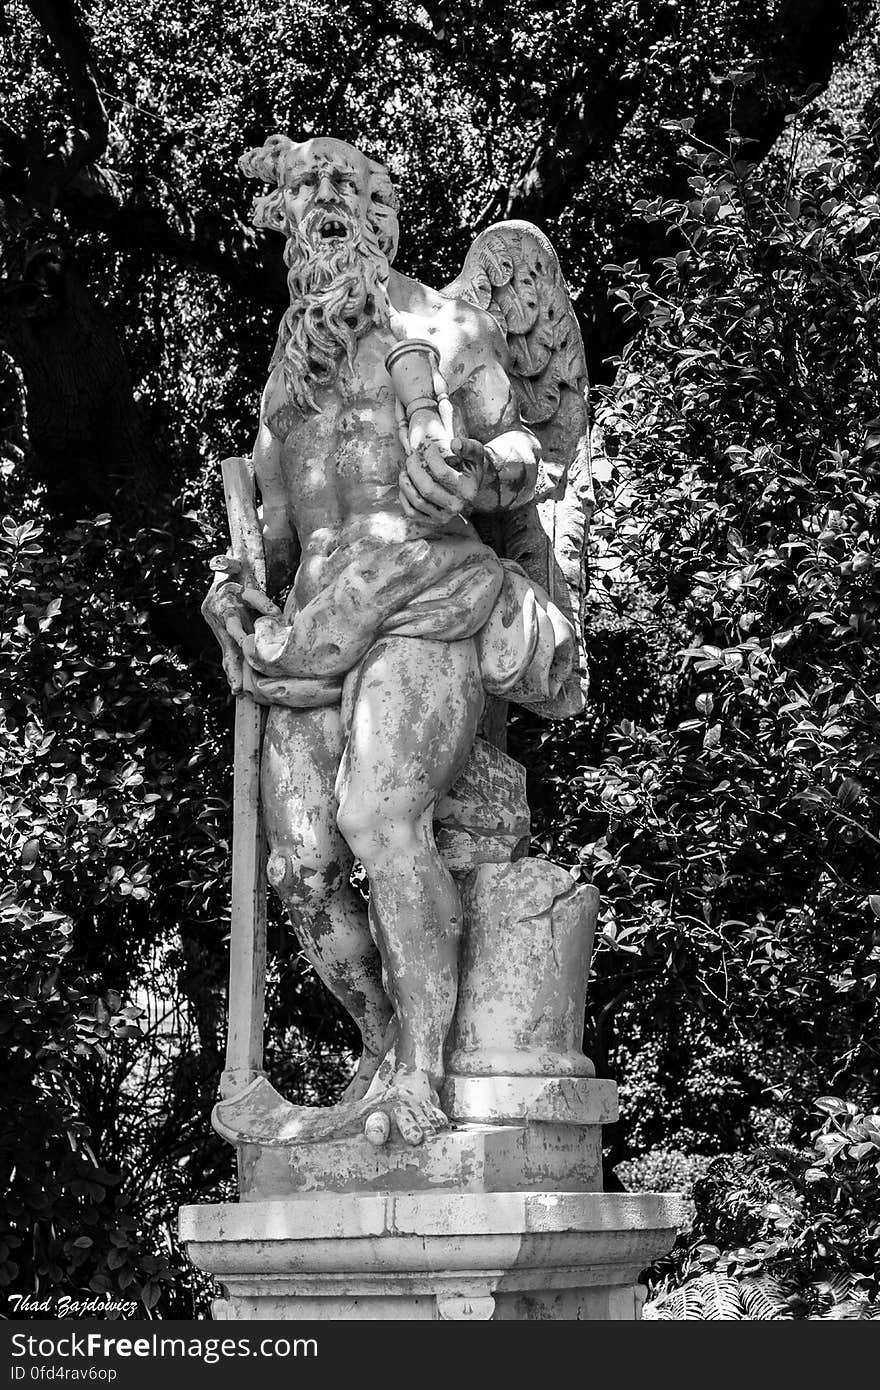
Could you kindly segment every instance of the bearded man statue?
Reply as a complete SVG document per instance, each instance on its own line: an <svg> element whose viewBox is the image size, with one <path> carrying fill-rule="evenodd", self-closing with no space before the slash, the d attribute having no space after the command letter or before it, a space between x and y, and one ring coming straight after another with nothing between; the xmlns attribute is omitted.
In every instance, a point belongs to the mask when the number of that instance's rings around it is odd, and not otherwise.
<svg viewBox="0 0 880 1390"><path fill-rule="evenodd" d="M261 759L261 800L268 845L268 875L308 960L358 1025L364 1045L357 1071L337 1110L339 1134L381 1113L394 1134L415 1145L449 1123L437 1099L444 1074L444 1047L455 1007L462 913L459 891L434 842L433 809L461 772L472 749L488 693L557 714L580 708L578 640L572 622L522 568L483 542L475 524L533 512L537 485L549 495L539 436L522 420L520 384L502 322L460 287L440 293L391 269L397 245L397 202L387 170L342 141L318 138L297 144L278 134L240 161L245 173L273 186L257 203L256 224L283 232L290 297L263 397L253 459L268 577L266 594L219 574L203 610L220 642L229 684L268 707ZM447 446L418 424L433 402L417 401L403 414L385 362L393 348L414 339L433 352L451 429ZM221 1105L218 1128L234 1140L295 1142L303 1129L299 1112L244 1129ZM349 879L356 858L369 881L369 915ZM558 267L550 247L530 228L538 265ZM567 333L583 354L563 286ZM483 269L471 267L469 283L490 285ZM554 412L568 388L556 372Z"/></svg>

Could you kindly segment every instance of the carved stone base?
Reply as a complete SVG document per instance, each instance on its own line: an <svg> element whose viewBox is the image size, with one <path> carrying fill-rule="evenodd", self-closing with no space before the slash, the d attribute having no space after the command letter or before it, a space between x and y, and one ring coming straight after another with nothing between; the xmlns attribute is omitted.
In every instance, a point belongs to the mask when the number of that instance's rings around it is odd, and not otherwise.
<svg viewBox="0 0 880 1390"><path fill-rule="evenodd" d="M432 1137L416 1148L397 1142L374 1147L363 1136L316 1144L272 1147L250 1144L239 1147L239 1183L242 1201L250 1202L316 1193L376 1193L450 1190L480 1192L521 1191L599 1191L602 1185L601 1130L599 1125L498 1123L460 1126Z"/></svg>
<svg viewBox="0 0 880 1390"><path fill-rule="evenodd" d="M672 1245L677 1228L686 1220L687 1204L675 1194L535 1193L443 1192L376 1194L316 1194L283 1200L182 1208L179 1230L192 1262L221 1281L224 1293L213 1305L214 1319L362 1320L634 1320L640 1316L642 1292L636 1281L641 1270Z"/></svg>
<svg viewBox="0 0 880 1390"><path fill-rule="evenodd" d="M354 1193L416 1191L601 1191L601 1126L617 1119L617 1087L612 1081L581 1077L494 1077L449 1077L443 1092L444 1107L456 1118L453 1126L414 1148L395 1138L376 1148L361 1134L316 1143L271 1145L247 1143L238 1145L240 1199L247 1202L325 1192Z"/></svg>

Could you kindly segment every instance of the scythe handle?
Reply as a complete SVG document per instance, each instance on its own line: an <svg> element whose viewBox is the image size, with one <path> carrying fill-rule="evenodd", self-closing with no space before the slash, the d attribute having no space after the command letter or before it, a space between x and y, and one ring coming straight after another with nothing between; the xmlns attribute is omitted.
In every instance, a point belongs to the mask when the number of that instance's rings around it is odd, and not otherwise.
<svg viewBox="0 0 880 1390"><path fill-rule="evenodd" d="M234 746L232 869L230 944L230 963L226 1063L219 1087L224 1098L236 1093L262 1073L266 960L266 853L260 803L260 755L265 712L247 692L236 695ZM230 458L221 464L233 557L241 563L241 584L253 581L263 589L267 578L261 528L256 509L253 465L250 459Z"/></svg>

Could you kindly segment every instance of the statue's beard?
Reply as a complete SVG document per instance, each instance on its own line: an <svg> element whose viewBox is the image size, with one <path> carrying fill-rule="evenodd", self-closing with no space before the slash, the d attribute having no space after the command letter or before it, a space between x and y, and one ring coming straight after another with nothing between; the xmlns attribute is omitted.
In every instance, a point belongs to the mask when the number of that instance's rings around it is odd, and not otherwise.
<svg viewBox="0 0 880 1390"><path fill-rule="evenodd" d="M343 358L352 366L358 342L375 325L384 326L388 320L387 283L390 265L372 229L361 225L344 208L332 214L345 227L344 239L323 241L319 230L325 214L321 210L311 211L301 223L293 228L284 252L291 303L280 324L278 348L290 397L303 411L318 409L315 399L316 388L333 383Z"/></svg>

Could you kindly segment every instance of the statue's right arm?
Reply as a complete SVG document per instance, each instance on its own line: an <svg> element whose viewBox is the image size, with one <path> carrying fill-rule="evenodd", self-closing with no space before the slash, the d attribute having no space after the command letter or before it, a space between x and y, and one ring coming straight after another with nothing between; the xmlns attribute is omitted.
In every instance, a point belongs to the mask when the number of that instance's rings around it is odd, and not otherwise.
<svg viewBox="0 0 880 1390"><path fill-rule="evenodd" d="M299 560L299 542L289 520L281 462L282 444L270 429L264 416L268 387L261 405L261 419L253 451L254 471L261 497L260 511L267 574L266 587L267 594L277 593L292 583ZM230 551L226 559L228 569L220 562L211 588L202 605L202 613L221 646L223 668L233 693L241 692L243 665L241 643L253 630L253 618L259 614L280 616L280 611L272 601L257 590L253 576L241 576L244 587L234 569L235 560Z"/></svg>

